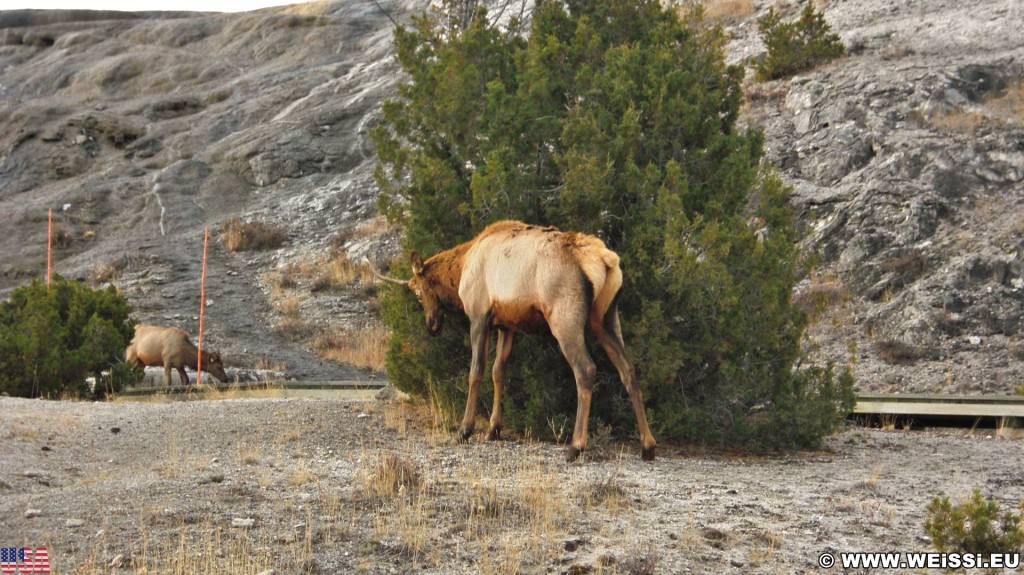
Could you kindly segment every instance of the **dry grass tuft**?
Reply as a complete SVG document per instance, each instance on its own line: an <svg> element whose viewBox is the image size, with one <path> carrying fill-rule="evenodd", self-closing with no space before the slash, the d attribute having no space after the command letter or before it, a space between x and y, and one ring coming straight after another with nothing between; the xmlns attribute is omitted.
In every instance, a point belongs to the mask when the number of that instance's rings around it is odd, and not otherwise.
<svg viewBox="0 0 1024 575"><path fill-rule="evenodd" d="M251 443L243 442L238 444L237 448L238 458L240 462L246 465L254 465L259 464L261 452L259 445Z"/></svg>
<svg viewBox="0 0 1024 575"><path fill-rule="evenodd" d="M905 364L912 364L925 355L923 350L918 347L898 340L890 339L875 341L875 351L879 358L890 365Z"/></svg>
<svg viewBox="0 0 1024 575"><path fill-rule="evenodd" d="M926 122L939 131L950 134L974 134L977 130L990 126L1017 126L1024 125L1024 80L1017 80L1000 93L989 95L980 105L972 109L958 108L945 111L928 116Z"/></svg>
<svg viewBox="0 0 1024 575"><path fill-rule="evenodd" d="M295 487L299 487L316 482L316 474L308 465L305 461L300 460L291 471L288 477L289 484Z"/></svg>
<svg viewBox="0 0 1024 575"><path fill-rule="evenodd" d="M374 276L368 265L362 263L358 264L351 262L346 254L337 254L316 265L316 275L311 282L310 291L314 292L334 290L357 286L375 286Z"/></svg>
<svg viewBox="0 0 1024 575"><path fill-rule="evenodd" d="M823 274L813 273L806 282L800 284L794 292L792 298L794 305L808 315L812 322L824 313L838 305L847 302L851 299L850 290L838 275L832 274Z"/></svg>
<svg viewBox="0 0 1024 575"><path fill-rule="evenodd" d="M1020 80L1012 84L1001 94L986 101L986 105L996 119L1009 124L1019 125L1024 124L1024 80Z"/></svg>
<svg viewBox="0 0 1024 575"><path fill-rule="evenodd" d="M313 346L320 358L347 364L381 373L385 370L386 353L391 334L390 330L378 323L369 324L358 330L325 330L315 338Z"/></svg>
<svg viewBox="0 0 1024 575"><path fill-rule="evenodd" d="M387 501L419 491L424 482L419 466L409 459L390 452L380 454L372 464L361 475L362 485L366 494L374 498Z"/></svg>
<svg viewBox="0 0 1024 575"><path fill-rule="evenodd" d="M639 544L627 552L626 556L619 562L619 572L631 575L653 575L659 572L657 568L660 561L660 556L654 543L648 542L645 544Z"/></svg>
<svg viewBox="0 0 1024 575"><path fill-rule="evenodd" d="M704 0L703 5L706 17L714 22L724 24L735 23L744 19L748 18L754 14L755 8L753 0Z"/></svg>
<svg viewBox="0 0 1024 575"><path fill-rule="evenodd" d="M240 218L232 218L223 224L220 231L222 243L229 252L256 250L269 250L281 247L287 238L287 233L281 228L275 225L257 221L246 221Z"/></svg>

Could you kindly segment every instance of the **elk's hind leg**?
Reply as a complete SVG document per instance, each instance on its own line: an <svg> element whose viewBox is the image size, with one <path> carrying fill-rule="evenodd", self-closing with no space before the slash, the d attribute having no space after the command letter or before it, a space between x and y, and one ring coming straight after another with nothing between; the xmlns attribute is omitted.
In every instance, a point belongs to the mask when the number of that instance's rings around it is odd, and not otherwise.
<svg viewBox="0 0 1024 575"><path fill-rule="evenodd" d="M511 351L514 333L506 330L498 328L496 344L496 356L492 371L492 377L494 389L494 396L488 436L488 440L499 440L503 426L502 413L502 398L505 381L505 371L509 355Z"/></svg>
<svg viewBox="0 0 1024 575"><path fill-rule="evenodd" d="M607 312L603 322L592 321L590 327L598 338L600 343L615 366L631 400L637 422L642 444L642 460L651 461L655 460L656 442L650 430L646 416L642 393L639 388L636 379L635 369L626 354L617 312L614 307Z"/></svg>

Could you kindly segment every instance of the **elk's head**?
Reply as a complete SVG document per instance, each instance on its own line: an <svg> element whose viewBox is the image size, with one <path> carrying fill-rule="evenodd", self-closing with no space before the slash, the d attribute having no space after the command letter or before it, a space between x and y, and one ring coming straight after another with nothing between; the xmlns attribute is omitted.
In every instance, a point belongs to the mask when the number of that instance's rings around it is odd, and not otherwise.
<svg viewBox="0 0 1024 575"><path fill-rule="evenodd" d="M202 370L212 374L216 378L223 383L228 382L228 377L225 370L222 358L218 352L212 352L208 353L204 350L203 357Z"/></svg>
<svg viewBox="0 0 1024 575"><path fill-rule="evenodd" d="M444 315L444 308L431 279L425 273L425 264L419 253L412 251L411 258L413 277L409 280L408 285L424 309L426 327L431 336L439 335Z"/></svg>
<svg viewBox="0 0 1024 575"><path fill-rule="evenodd" d="M435 336L440 333L444 311L444 307L431 278L426 274L424 261L418 252L412 251L411 258L413 277L407 281L381 275L371 263L370 268L375 277L379 280L408 287L416 297L424 309L426 326L429 334Z"/></svg>

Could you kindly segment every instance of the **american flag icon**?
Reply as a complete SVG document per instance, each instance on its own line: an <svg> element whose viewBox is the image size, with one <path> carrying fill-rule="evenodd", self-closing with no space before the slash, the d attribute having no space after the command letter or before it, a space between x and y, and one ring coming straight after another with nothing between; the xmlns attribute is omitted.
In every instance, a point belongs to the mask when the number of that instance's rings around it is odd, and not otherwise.
<svg viewBox="0 0 1024 575"><path fill-rule="evenodd" d="M46 547L5 547L0 549L0 573L7 575L51 574L49 555Z"/></svg>

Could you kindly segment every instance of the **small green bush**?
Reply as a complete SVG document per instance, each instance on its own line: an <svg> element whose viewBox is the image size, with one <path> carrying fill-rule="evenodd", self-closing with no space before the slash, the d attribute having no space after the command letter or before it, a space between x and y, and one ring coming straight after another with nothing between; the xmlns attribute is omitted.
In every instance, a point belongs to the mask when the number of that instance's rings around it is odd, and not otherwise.
<svg viewBox="0 0 1024 575"><path fill-rule="evenodd" d="M783 22L781 16L774 7L770 8L768 14L758 20L759 32L767 50L766 56L756 66L756 77L759 82L782 78L811 69L820 64L845 55L845 49L838 34L832 32L822 13L815 11L812 1L806 0L799 19L793 22Z"/></svg>
<svg viewBox="0 0 1024 575"><path fill-rule="evenodd" d="M131 307L112 285L104 290L94 290L81 283L54 276L49 286L40 279L14 290L8 300L0 303L0 393L23 397L80 397L90 394L85 380L90 374L95 375L97 383L103 381L100 373L123 359L123 351L133 335L133 323L129 317ZM97 393L113 390L124 378L112 378L112 384L97 384Z"/></svg>
<svg viewBox="0 0 1024 575"><path fill-rule="evenodd" d="M979 490L975 489L970 497L961 503L954 505L947 496L934 496L928 507L924 530L931 537L933 545L939 552L979 553L983 554L1024 552L1024 501L1021 505L1021 513L1007 512L1000 514L999 504L993 500L983 498Z"/></svg>

